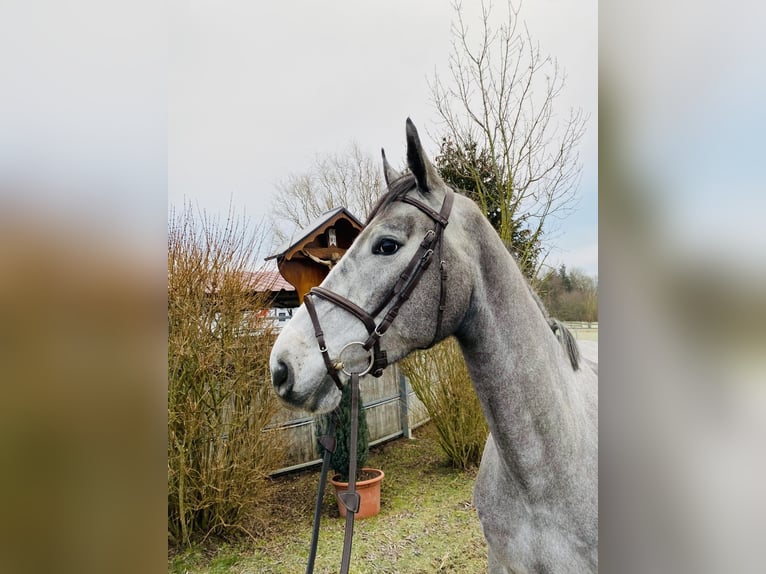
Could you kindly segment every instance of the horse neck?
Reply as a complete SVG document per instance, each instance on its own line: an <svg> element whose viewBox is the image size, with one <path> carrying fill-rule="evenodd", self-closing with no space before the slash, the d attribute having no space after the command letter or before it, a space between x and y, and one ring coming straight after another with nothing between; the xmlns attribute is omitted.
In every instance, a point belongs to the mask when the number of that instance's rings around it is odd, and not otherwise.
<svg viewBox="0 0 766 574"><path fill-rule="evenodd" d="M462 325L456 334L491 432L506 467L522 486L534 489L550 484L550 478L566 471L565 464L579 451L576 419L583 409L572 392L573 371L515 262L497 237L493 229L487 223L483 241L474 243L480 245L478 279L474 285L471 302Z"/></svg>

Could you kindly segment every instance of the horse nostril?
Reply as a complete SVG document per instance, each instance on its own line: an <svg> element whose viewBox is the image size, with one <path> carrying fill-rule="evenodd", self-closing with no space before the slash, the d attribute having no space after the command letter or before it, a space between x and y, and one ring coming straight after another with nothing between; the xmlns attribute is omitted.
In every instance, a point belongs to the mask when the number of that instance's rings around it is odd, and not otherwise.
<svg viewBox="0 0 766 574"><path fill-rule="evenodd" d="M288 383L289 377L289 371L288 366L281 360L277 362L276 368L272 369L271 375L273 384L278 393L282 396L285 396L291 389L292 384Z"/></svg>

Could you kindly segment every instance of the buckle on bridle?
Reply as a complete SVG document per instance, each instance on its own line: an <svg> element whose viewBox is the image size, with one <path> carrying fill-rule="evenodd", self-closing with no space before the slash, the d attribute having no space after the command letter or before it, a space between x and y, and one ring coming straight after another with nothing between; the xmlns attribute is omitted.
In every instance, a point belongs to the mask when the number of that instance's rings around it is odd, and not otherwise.
<svg viewBox="0 0 766 574"><path fill-rule="evenodd" d="M421 247L425 248L432 244L436 234L434 230L433 229L429 229L426 233L422 242L421 243Z"/></svg>

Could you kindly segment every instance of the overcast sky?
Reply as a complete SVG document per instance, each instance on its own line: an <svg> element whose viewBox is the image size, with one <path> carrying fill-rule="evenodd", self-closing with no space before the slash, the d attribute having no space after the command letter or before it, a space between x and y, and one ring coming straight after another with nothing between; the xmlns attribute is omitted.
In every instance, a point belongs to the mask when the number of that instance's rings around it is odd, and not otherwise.
<svg viewBox="0 0 766 574"><path fill-rule="evenodd" d="M450 49L450 25L454 12L447 1L412 2L401 0L372 4L347 0L328 2L305 1L275 2L228 1L224 2L199 1L170 3L169 164L169 204L179 206L185 198L210 211L224 212L230 202L256 220L268 214L277 182L309 168L315 155L343 151L352 140L376 158L383 146L396 166L404 159L404 119L411 117L421 132L427 150L432 157L438 149L428 134L438 134L435 111L429 101L428 79L437 71L445 71ZM532 35L546 52L557 58L568 75L567 88L556 104L564 118L570 107L580 107L591 117L580 151L584 167L578 211L560 223L549 263L578 267L591 274L598 274L597 164L597 1L529 0L521 11ZM480 22L480 3L469 2L465 7L468 24ZM499 24L504 12L502 4L494 12Z"/></svg>

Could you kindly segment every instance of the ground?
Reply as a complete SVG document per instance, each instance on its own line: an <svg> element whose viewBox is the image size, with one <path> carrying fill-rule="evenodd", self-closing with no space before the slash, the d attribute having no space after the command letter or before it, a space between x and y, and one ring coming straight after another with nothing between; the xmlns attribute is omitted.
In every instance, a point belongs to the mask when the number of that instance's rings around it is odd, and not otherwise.
<svg viewBox="0 0 766 574"><path fill-rule="evenodd" d="M372 449L367 466L384 469L380 515L359 521L355 525L351 569L356 574L389 573L421 574L439 572L479 573L487 570L486 547L475 510L471 502L475 472L457 470L447 467L437 443L435 428L430 423L414 431L415 439L399 439ZM315 469L278 478L274 482L274 513L265 533L257 538L233 545L208 542L191 550L169 555L169 572L183 574L286 574L305 572L319 471ZM345 522L339 518L331 484L323 502L322 526L315 569L315 574L331 574L339 570Z"/></svg>

